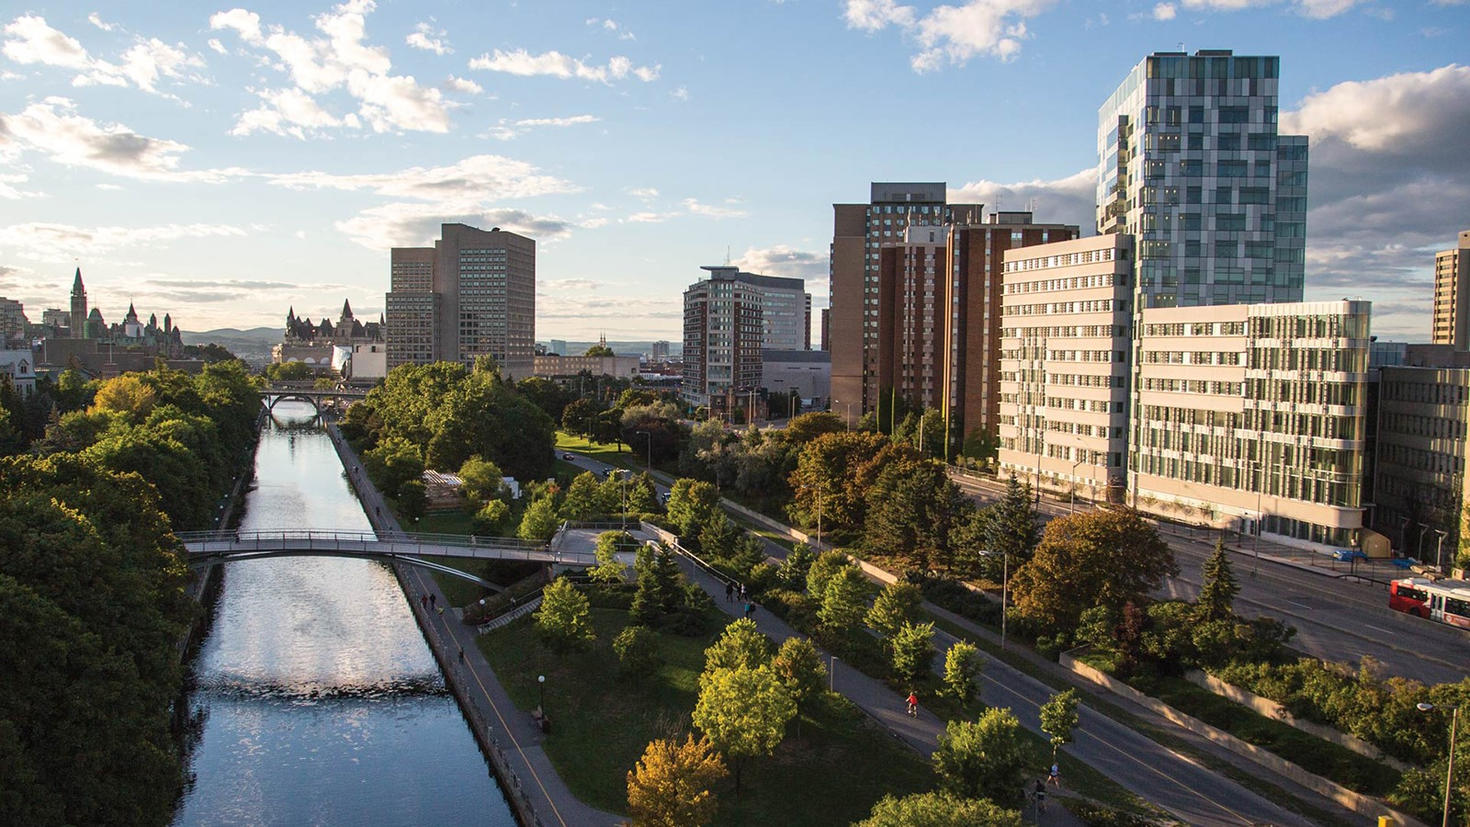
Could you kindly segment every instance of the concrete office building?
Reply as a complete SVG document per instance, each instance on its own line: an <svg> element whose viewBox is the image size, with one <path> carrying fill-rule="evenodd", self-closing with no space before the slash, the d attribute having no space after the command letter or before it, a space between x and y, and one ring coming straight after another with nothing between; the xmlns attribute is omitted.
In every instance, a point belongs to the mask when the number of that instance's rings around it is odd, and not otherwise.
<svg viewBox="0 0 1470 827"><path fill-rule="evenodd" d="M762 348L777 350L810 350L811 296L805 290L804 279L768 276L745 272L734 266L705 266L700 269L708 271L711 279L731 279L739 281L757 290L761 298L762 310Z"/></svg>
<svg viewBox="0 0 1470 827"><path fill-rule="evenodd" d="M0 297L0 345L12 340L20 341L27 337L30 324L24 312L23 303L17 300L13 300Z"/></svg>
<svg viewBox="0 0 1470 827"><path fill-rule="evenodd" d="M386 299L388 366L453 360L470 366L478 356L492 356L508 378L527 378L533 370L535 314L535 240L496 228L485 231L462 224L444 224L433 248L394 248L391 252L391 284Z"/></svg>
<svg viewBox="0 0 1470 827"><path fill-rule="evenodd" d="M1129 459L1130 498L1140 510L1193 522L1261 534L1283 543L1318 549L1358 546L1364 524L1361 470L1364 446L1370 303L1363 300L1180 308L1149 308L1138 311L1135 381Z"/></svg>
<svg viewBox="0 0 1470 827"><path fill-rule="evenodd" d="M1095 500L1122 502L1126 481L1132 339L1133 239L1128 235L1106 235L1010 250L1004 254L999 400L999 473L1056 491L1071 490Z"/></svg>
<svg viewBox="0 0 1470 827"><path fill-rule="evenodd" d="M639 374L640 359L636 356L569 356L550 354L534 356L534 376L548 378L564 378L577 376L585 371L595 377L610 376L621 378L633 378Z"/></svg>
<svg viewBox="0 0 1470 827"><path fill-rule="evenodd" d="M1459 232L1457 248L1436 252L1432 333L1432 343L1453 346L1459 350L1470 350L1470 230Z"/></svg>
<svg viewBox="0 0 1470 827"><path fill-rule="evenodd" d="M1268 302L1298 302L1303 296L1308 151L1306 138L1277 133L1279 57L1234 55L1228 50L1203 50L1193 54L1159 51L1137 64L1099 110L1098 145L1097 223L1099 232L1134 234L1140 308Z"/></svg>
<svg viewBox="0 0 1470 827"><path fill-rule="evenodd" d="M761 384L769 396L785 394L795 390L805 404L821 406L830 395L830 354L820 350L763 350Z"/></svg>
<svg viewBox="0 0 1470 827"><path fill-rule="evenodd" d="M764 338L763 309L765 298L760 288L724 268L705 268L711 271L710 277L694 283L684 292L684 323L682 396L691 406L708 406L712 415L725 416L744 396L758 391L761 378L761 352Z"/></svg>
<svg viewBox="0 0 1470 827"><path fill-rule="evenodd" d="M1375 477L1373 481L1374 524L1405 554L1430 563L1451 563L1460 546L1461 517L1465 504L1467 438L1470 434L1470 369L1463 367L1428 367L1402 365L1381 367L1378 385Z"/></svg>

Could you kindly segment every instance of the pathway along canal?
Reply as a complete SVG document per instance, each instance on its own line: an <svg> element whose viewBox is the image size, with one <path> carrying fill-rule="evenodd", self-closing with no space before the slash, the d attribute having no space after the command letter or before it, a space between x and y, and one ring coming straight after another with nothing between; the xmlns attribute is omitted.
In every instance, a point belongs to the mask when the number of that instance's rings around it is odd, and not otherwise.
<svg viewBox="0 0 1470 827"><path fill-rule="evenodd" d="M188 763L192 779L174 816L177 825L236 824L515 824L515 820L429 650L392 572L382 563L346 559L291 557L226 564L211 626L192 663L196 684L188 699L199 728ZM307 424L312 408L300 403L281 403L263 429L256 455L255 488L247 497L243 529L302 528L365 530L371 529L327 434Z"/></svg>

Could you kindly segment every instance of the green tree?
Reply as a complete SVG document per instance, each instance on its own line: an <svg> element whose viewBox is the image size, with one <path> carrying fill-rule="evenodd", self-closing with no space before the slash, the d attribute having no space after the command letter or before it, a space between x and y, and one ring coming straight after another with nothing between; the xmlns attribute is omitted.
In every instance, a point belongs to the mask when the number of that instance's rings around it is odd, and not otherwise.
<svg viewBox="0 0 1470 827"><path fill-rule="evenodd" d="M510 517L510 506L502 500L492 499L487 502L476 511L472 521L472 532L477 535L484 536L501 536L508 530Z"/></svg>
<svg viewBox="0 0 1470 827"><path fill-rule="evenodd" d="M989 827L1023 827L1024 821L1017 811L1005 809L987 800L959 797L945 791L933 791L897 798L888 794L874 805L870 817L854 827L975 827L980 824Z"/></svg>
<svg viewBox="0 0 1470 827"><path fill-rule="evenodd" d="M1203 574L1204 580L1197 604L1199 620L1207 621L1229 620L1233 618L1233 600L1241 588L1232 574L1232 568L1225 550L1223 536L1217 540L1215 551L1203 564Z"/></svg>
<svg viewBox="0 0 1470 827"><path fill-rule="evenodd" d="M793 517L806 526L814 526L819 509L825 527L830 531L851 531L861 527L865 516L867 487L871 482L875 461L889 444L888 440L879 434L856 431L823 434L805 444L798 457L797 468L789 475L789 485L794 494Z"/></svg>
<svg viewBox="0 0 1470 827"><path fill-rule="evenodd" d="M893 462L881 472L868 492L863 543L869 552L898 557L921 571L952 566L954 558L951 542L953 534L968 518L974 507L948 478L944 467L935 461Z"/></svg>
<svg viewBox="0 0 1470 827"><path fill-rule="evenodd" d="M634 625L625 627L613 641L613 650L619 660L621 670L627 676L635 678L646 677L656 670L661 663L657 634L646 627Z"/></svg>
<svg viewBox="0 0 1470 827"><path fill-rule="evenodd" d="M1079 723L1079 698L1076 688L1070 688L1052 696L1048 701L1040 707L1040 722L1043 732L1047 734L1052 748L1052 760L1054 764L1057 759L1057 751L1061 746L1071 742L1075 730Z"/></svg>
<svg viewBox="0 0 1470 827"><path fill-rule="evenodd" d="M772 657L770 640L759 631L755 623L746 617L731 622L725 628L720 637L705 650L705 667L700 679L702 683L718 670L740 667L753 668L768 664Z"/></svg>
<svg viewBox="0 0 1470 827"><path fill-rule="evenodd" d="M133 374L129 373L106 381L97 390L93 404L94 410L118 414L135 423L144 420L157 402L157 393L142 374Z"/></svg>
<svg viewBox="0 0 1470 827"><path fill-rule="evenodd" d="M555 501L554 497L548 494L533 500L524 513L517 533L520 538L533 541L546 542L554 536L559 526Z"/></svg>
<svg viewBox="0 0 1470 827"><path fill-rule="evenodd" d="M612 357L616 355L611 348L604 344L596 344L591 346L585 351L584 356L589 357Z"/></svg>
<svg viewBox="0 0 1470 827"><path fill-rule="evenodd" d="M637 572L637 588L630 609L630 616L634 623L654 626L678 610L682 602L679 584L681 576L671 550L661 545L647 555L645 565L634 565Z"/></svg>
<svg viewBox="0 0 1470 827"><path fill-rule="evenodd" d="M558 577L543 589L542 603L535 613L536 629L550 647L561 653L584 648L597 638L590 622L588 598L564 577Z"/></svg>
<svg viewBox="0 0 1470 827"><path fill-rule="evenodd" d="M923 599L919 586L901 579L886 585L880 590L866 616L867 625L875 631L887 641L891 641L902 627L916 619Z"/></svg>
<svg viewBox="0 0 1470 827"><path fill-rule="evenodd" d="M892 660L896 674L912 682L918 681L924 675L930 671L930 664L934 656L933 638L934 634L934 623L904 623L891 640Z"/></svg>
<svg viewBox="0 0 1470 827"><path fill-rule="evenodd" d="M719 492L709 483L687 478L677 480L671 490L667 505L667 516L679 537L691 537L707 523L711 514L716 511L719 501Z"/></svg>
<svg viewBox="0 0 1470 827"><path fill-rule="evenodd" d="M799 710L804 709L811 700L821 693L828 680L827 668L814 644L809 638L794 636L784 640L771 660L771 666L796 703Z"/></svg>
<svg viewBox="0 0 1470 827"><path fill-rule="evenodd" d="M734 768L736 793L739 793L743 766L749 758L772 753L784 736L786 726L796 713L796 704L771 667L763 665L754 668L746 666L717 670L701 682L701 689L692 717L694 725L707 735Z"/></svg>
<svg viewBox="0 0 1470 827"><path fill-rule="evenodd" d="M1004 804L1021 803L1028 767L1032 761L1028 742L1019 722L1009 709L992 708L987 710L974 722L951 720L940 737L938 750L934 754L935 768L945 789L960 796L987 799Z"/></svg>
<svg viewBox="0 0 1470 827"><path fill-rule="evenodd" d="M471 502L482 503L503 497L509 492L503 480L504 475L501 469L494 463L475 455L471 457L460 466L459 475L462 481L461 491Z"/></svg>
<svg viewBox="0 0 1470 827"><path fill-rule="evenodd" d="M967 705L975 698L978 680L983 668L983 661L977 647L967 641L958 641L945 653L944 691L963 705Z"/></svg>
<svg viewBox="0 0 1470 827"><path fill-rule="evenodd" d="M420 450L408 440L401 437L389 437L379 441L376 447L362 454L363 466L377 487L388 497L396 498L403 483L420 478L425 468Z"/></svg>
<svg viewBox="0 0 1470 827"><path fill-rule="evenodd" d="M416 522L424 516L427 506L427 497L425 485L421 480L413 479L405 482L399 486L397 499L400 516L410 522Z"/></svg>
<svg viewBox="0 0 1470 827"><path fill-rule="evenodd" d="M1080 613L1085 607L1104 606L1120 610L1126 604L1144 605L1151 593L1158 589L1166 577L1177 575L1178 569L1169 546L1158 536L1156 529L1134 511L1096 510L1053 519L1048 525L1032 559L1015 572L1010 586L1019 613L1045 631L1071 631L1077 627Z"/></svg>
<svg viewBox="0 0 1470 827"><path fill-rule="evenodd" d="M798 591L805 588L808 573L816 558L811 549L806 543L797 543L793 549L782 561L778 569L777 576L782 585L786 588Z"/></svg>
<svg viewBox="0 0 1470 827"><path fill-rule="evenodd" d="M867 601L871 591L868 581L857 567L848 565L841 568L829 581L821 595L817 614L824 633L836 639L842 639L856 632L862 622L867 609Z"/></svg>
<svg viewBox="0 0 1470 827"><path fill-rule="evenodd" d="M600 515L606 514L608 510L602 496L600 482L594 473L587 471L580 474L573 480L567 491L561 510L561 515L564 519L576 521L586 521Z"/></svg>
<svg viewBox="0 0 1470 827"><path fill-rule="evenodd" d="M595 553L598 564L589 571L589 576L595 581L605 583L622 583L625 566L614 557L618 551L627 548L636 548L636 541L629 533L621 531L607 531L600 534L596 543Z"/></svg>
<svg viewBox="0 0 1470 827"><path fill-rule="evenodd" d="M806 589L817 600L821 599L833 577L843 570L856 567L846 554L840 551L833 550L821 553L809 568L806 578Z"/></svg>
<svg viewBox="0 0 1470 827"><path fill-rule="evenodd" d="M709 516L699 532L698 539L698 547L702 555L717 558L726 558L731 555L743 532L727 517L719 511L714 511Z"/></svg>
<svg viewBox="0 0 1470 827"><path fill-rule="evenodd" d="M1008 556L1010 572L1014 573L1022 565L1031 559L1041 536L1032 491L1029 485L1023 485L1013 476L1007 479L1006 491L1001 500L986 510L990 513L984 525L985 531L984 540L986 548L993 555L985 559L989 562L986 576L998 582L1003 557Z"/></svg>
<svg viewBox="0 0 1470 827"><path fill-rule="evenodd" d="M570 433L585 437L591 433L593 424L599 411L597 405L590 400L580 398L570 402L564 406L561 422L562 429Z"/></svg>
<svg viewBox="0 0 1470 827"><path fill-rule="evenodd" d="M675 739L659 739L649 743L641 759L627 775L629 810L635 824L651 827L701 827L710 823L715 816L717 801L710 789L728 774L725 764L706 736L696 741L690 733L682 745Z"/></svg>

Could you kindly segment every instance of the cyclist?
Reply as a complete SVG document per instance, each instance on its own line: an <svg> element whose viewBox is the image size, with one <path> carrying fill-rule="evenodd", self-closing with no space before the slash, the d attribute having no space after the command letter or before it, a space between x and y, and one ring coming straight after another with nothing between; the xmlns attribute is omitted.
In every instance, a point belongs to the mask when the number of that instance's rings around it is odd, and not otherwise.
<svg viewBox="0 0 1470 827"><path fill-rule="evenodd" d="M918 717L918 697L915 690L911 692L907 699L907 714L914 717Z"/></svg>

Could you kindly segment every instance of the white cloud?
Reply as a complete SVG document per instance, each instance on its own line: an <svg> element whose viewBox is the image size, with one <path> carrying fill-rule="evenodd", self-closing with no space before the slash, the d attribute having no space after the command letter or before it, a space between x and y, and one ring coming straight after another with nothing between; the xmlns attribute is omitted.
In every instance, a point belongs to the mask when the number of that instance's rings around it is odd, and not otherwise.
<svg viewBox="0 0 1470 827"><path fill-rule="evenodd" d="M733 259L732 264L750 272L760 274L790 277L825 282L829 272L829 254L825 251L805 251L781 244L763 248L750 248Z"/></svg>
<svg viewBox="0 0 1470 827"><path fill-rule="evenodd" d="M101 30L110 32L115 28L114 24L108 23L102 20L100 16L97 12L92 12L87 16L88 21Z"/></svg>
<svg viewBox="0 0 1470 827"><path fill-rule="evenodd" d="M452 90L464 93L477 95L483 93L483 87L471 80L451 75L445 83L446 87Z"/></svg>
<svg viewBox="0 0 1470 827"><path fill-rule="evenodd" d="M681 85L675 89L670 93L671 97L682 102L689 100L690 95L686 87Z"/></svg>
<svg viewBox="0 0 1470 827"><path fill-rule="evenodd" d="M448 105L439 89L419 85L412 76L391 75L391 60L384 48L366 45L366 16L376 8L372 0L348 0L313 18L315 27L324 37L307 38L274 24L262 29L259 15L239 8L210 16L211 30L234 30L247 45L273 53L301 94L314 96L342 90L358 102L356 113L332 117L333 125L352 127L365 123L376 132L410 131L447 132L449 127ZM237 132L271 116L246 113L236 125Z"/></svg>
<svg viewBox="0 0 1470 827"><path fill-rule="evenodd" d="M575 192L577 188L568 181L542 174L532 164L494 155L479 155L466 158L450 166L429 168L413 167L394 172L342 175L314 171L267 176L272 183L295 190L326 189L373 192L378 195L431 202L437 208L449 211L468 212L481 206L486 200L518 198Z"/></svg>
<svg viewBox="0 0 1470 827"><path fill-rule="evenodd" d="M457 212L445 212L439 204L395 203L367 209L352 218L334 223L335 227L355 242L370 249L384 250L397 246L427 246L438 236L441 223L465 223L484 228L495 227L523 234L543 242L566 237L572 229L572 224L554 217L537 216L522 210L507 208L480 208Z"/></svg>
<svg viewBox="0 0 1470 827"><path fill-rule="evenodd" d="M900 28L917 42L921 50L911 58L911 68L920 73L936 70L946 64L963 65L976 56L987 55L1006 61L1014 58L1021 50L1021 42L1030 36L1025 21L1046 10L1056 0L970 0L958 6L938 5L921 15L913 6L899 5L892 0L847 0L844 17L849 27L874 32L893 26Z"/></svg>
<svg viewBox="0 0 1470 827"><path fill-rule="evenodd" d="M647 200L658 196L659 192L656 188L648 187L646 188L633 188L628 190L629 194L641 199Z"/></svg>
<svg viewBox="0 0 1470 827"><path fill-rule="evenodd" d="M554 50L534 56L522 48L508 52L497 49L491 54L485 54L468 62L470 68L501 72L519 76L549 76L565 79L583 79L606 84L632 76L644 82L649 82L658 79L661 67L657 65L634 67L630 58L615 55L604 65L589 64Z"/></svg>
<svg viewBox="0 0 1470 827"><path fill-rule="evenodd" d="M1095 168L1090 167L1063 178L1051 180L1036 179L1024 182L1002 183L982 179L948 189L949 203L981 203L993 211L1033 211L1035 220L1045 223L1078 224L1084 233L1089 233L1095 222L1094 204L1097 172Z"/></svg>
<svg viewBox="0 0 1470 827"><path fill-rule="evenodd" d="M1190 9L1212 11L1234 11L1280 5L1284 2L1300 15L1321 20L1338 15L1360 4L1364 0L1182 0L1184 7Z"/></svg>
<svg viewBox="0 0 1470 827"><path fill-rule="evenodd" d="M59 97L49 97L15 114L0 113L0 156L27 151L39 152L64 165L90 168L115 175L146 180L219 182L245 173L237 169L184 171L178 169L179 157L189 149L186 145L174 141L143 136L120 124L101 124L76 113L74 101Z"/></svg>
<svg viewBox="0 0 1470 827"><path fill-rule="evenodd" d="M620 40L636 40L635 35L616 21L609 19L597 18L589 18L585 21L586 25L591 26L599 27L606 31L616 35Z"/></svg>
<svg viewBox="0 0 1470 827"><path fill-rule="evenodd" d="M139 88L145 91L157 93L156 83L161 75L179 80L185 77L183 70L187 68L204 68L204 60L198 56L189 54L182 49L171 46L155 38L137 43L124 53L121 71Z"/></svg>
<svg viewBox="0 0 1470 827"><path fill-rule="evenodd" d="M341 120L320 107L314 99L296 87L277 90L262 90L255 93L264 101L262 106L240 114L230 134L238 136L248 135L257 131L266 131L281 135L305 139L307 130L317 130L341 125Z"/></svg>
<svg viewBox="0 0 1470 827"><path fill-rule="evenodd" d="M1176 7L1174 3L1166 2L1155 4L1152 13L1154 20L1164 21L1171 20L1176 17Z"/></svg>
<svg viewBox="0 0 1470 827"><path fill-rule="evenodd" d="M21 173L0 174L0 199L15 200L31 197L38 197L43 194L18 189L13 185L27 183L28 175Z"/></svg>
<svg viewBox="0 0 1470 827"><path fill-rule="evenodd" d="M570 117L552 118L535 118L512 121L502 119L498 125L489 130L490 136L500 140L510 140L532 129L543 127L565 127L600 122L600 118L593 115L579 115Z"/></svg>
<svg viewBox="0 0 1470 827"><path fill-rule="evenodd" d="M743 217L747 215L746 211L737 209L714 206L702 203L693 198L686 198L680 203L689 214L715 218L726 218Z"/></svg>
<svg viewBox="0 0 1470 827"><path fill-rule="evenodd" d="M0 227L0 248L25 258L40 261L68 261L75 257L100 256L124 247L153 246L184 238L221 237L242 237L247 234L244 229L230 225L210 224L173 224L139 227L112 226L86 227L57 223L30 222Z"/></svg>
<svg viewBox="0 0 1470 827"><path fill-rule="evenodd" d="M174 46L154 38L137 38L132 46L122 55L120 64L92 57L79 41L50 26L43 17L27 15L16 18L4 28L5 41L0 51L17 63L47 65L74 70L73 86L99 85L126 86L130 84L146 92L164 94L156 86L161 76L177 80L201 80L185 71L204 67L204 59L188 52L182 44ZM108 31L112 24L102 24L99 19L91 22Z"/></svg>
<svg viewBox="0 0 1470 827"><path fill-rule="evenodd" d="M415 31L409 34L406 39L407 45L425 51L430 51L439 56L451 53L453 50L444 39L447 33L443 30L436 30L429 24L421 21L416 27Z"/></svg>
<svg viewBox="0 0 1470 827"><path fill-rule="evenodd" d="M227 54L227 51L220 40L216 38L210 38L207 42L208 46L217 53L222 55Z"/></svg>

